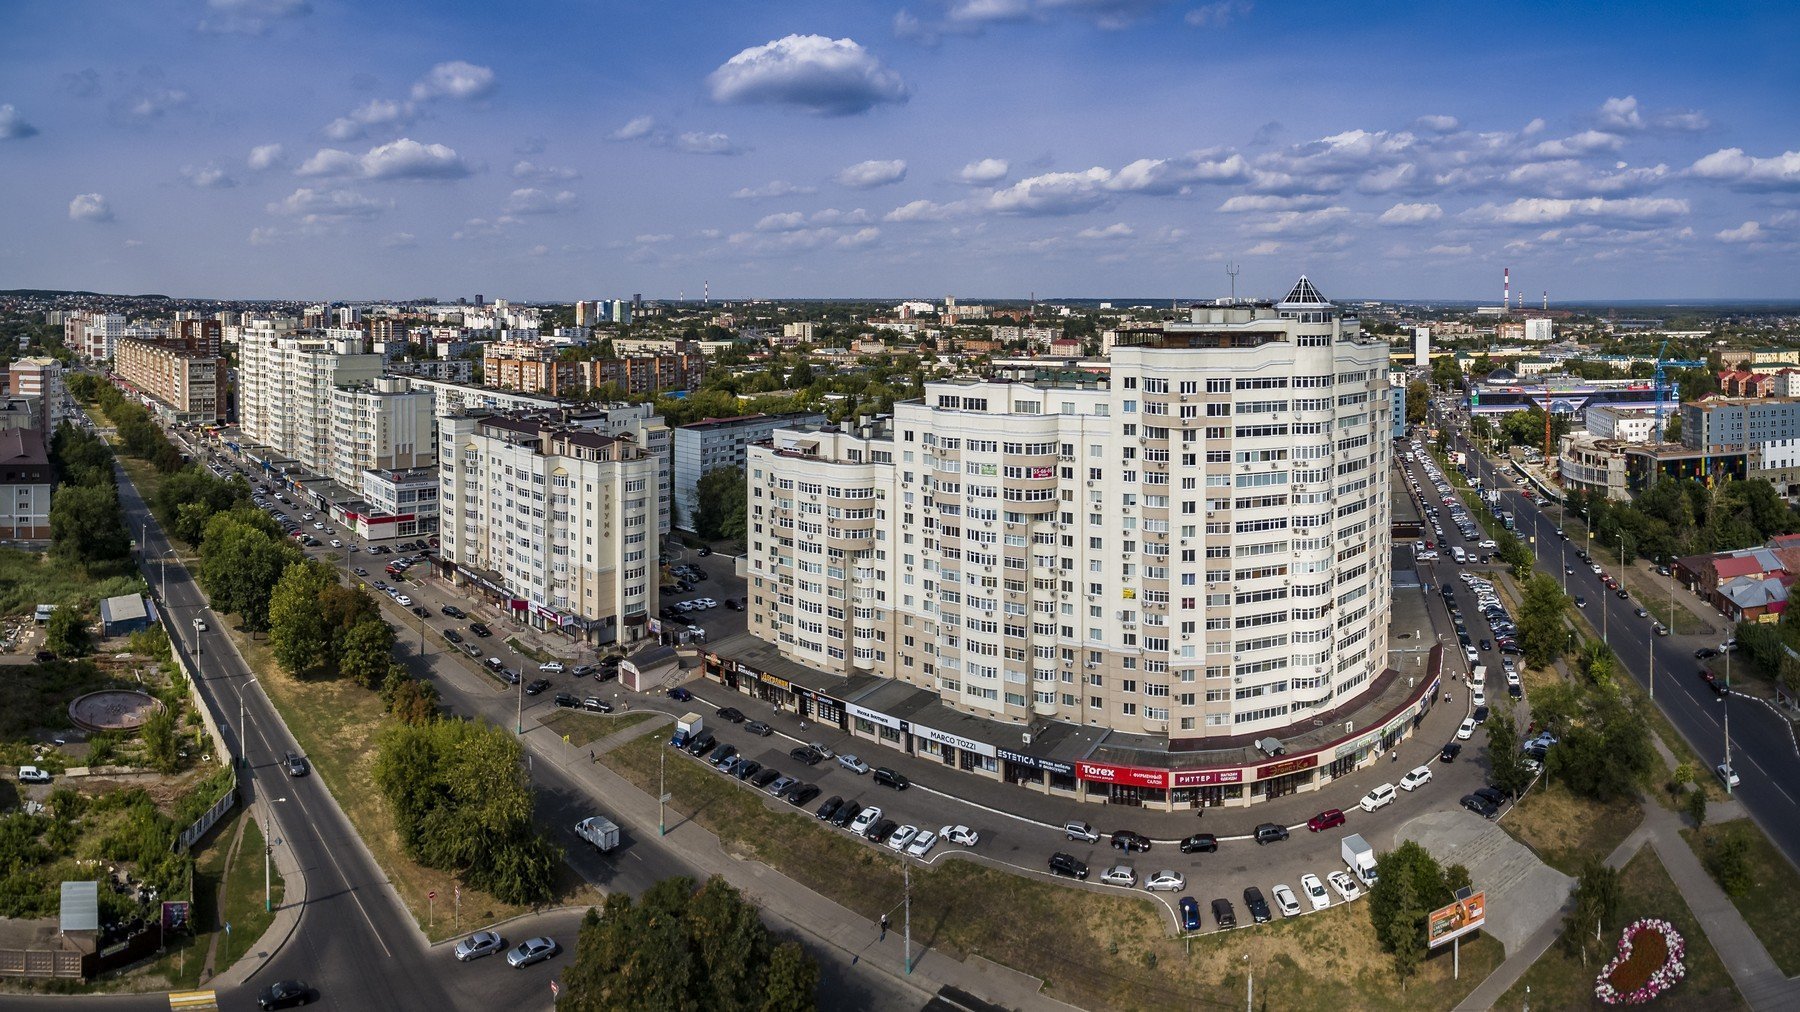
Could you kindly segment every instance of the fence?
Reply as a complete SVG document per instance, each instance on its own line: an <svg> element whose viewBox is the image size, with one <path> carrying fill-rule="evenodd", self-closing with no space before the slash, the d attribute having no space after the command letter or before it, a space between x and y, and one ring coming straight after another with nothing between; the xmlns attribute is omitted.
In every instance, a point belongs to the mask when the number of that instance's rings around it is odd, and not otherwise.
<svg viewBox="0 0 1800 1012"><path fill-rule="evenodd" d="M204 837L219 820L236 805L238 790L237 774L234 767L230 786L226 793L188 827L182 830L173 844L173 850L178 853L191 849L192 845Z"/></svg>

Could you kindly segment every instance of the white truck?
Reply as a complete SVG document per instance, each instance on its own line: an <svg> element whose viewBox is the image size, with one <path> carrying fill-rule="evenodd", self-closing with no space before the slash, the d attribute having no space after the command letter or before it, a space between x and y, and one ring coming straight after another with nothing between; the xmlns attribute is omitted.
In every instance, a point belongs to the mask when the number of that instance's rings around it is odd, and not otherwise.
<svg viewBox="0 0 1800 1012"><path fill-rule="evenodd" d="M704 729L702 716L696 712L690 712L678 718L676 730L670 741L671 745L678 748L684 747L687 743L700 735Z"/></svg>
<svg viewBox="0 0 1800 1012"><path fill-rule="evenodd" d="M600 852L605 853L617 847L620 841L620 830L617 824L604 816L596 815L587 818L576 824L574 828L576 835L591 844Z"/></svg>
<svg viewBox="0 0 1800 1012"><path fill-rule="evenodd" d="M1351 834L1341 839L1341 854L1349 872L1366 887L1373 887L1378 880L1376 856L1373 849L1360 834Z"/></svg>
<svg viewBox="0 0 1800 1012"><path fill-rule="evenodd" d="M1471 679L1472 683L1477 686L1484 686L1487 676L1488 670L1486 665L1477 664L1472 667Z"/></svg>

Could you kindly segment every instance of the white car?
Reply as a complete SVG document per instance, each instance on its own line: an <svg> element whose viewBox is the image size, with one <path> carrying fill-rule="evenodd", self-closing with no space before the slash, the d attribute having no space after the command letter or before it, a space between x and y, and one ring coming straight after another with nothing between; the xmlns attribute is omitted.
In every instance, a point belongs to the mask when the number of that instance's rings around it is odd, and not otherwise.
<svg viewBox="0 0 1800 1012"><path fill-rule="evenodd" d="M1354 880L1344 871L1333 871L1326 876L1334 889L1347 903L1356 899L1360 896L1361 889Z"/></svg>
<svg viewBox="0 0 1800 1012"><path fill-rule="evenodd" d="M1135 887L1137 880L1134 869L1129 865L1121 864L1110 867L1102 876L1102 882L1116 886Z"/></svg>
<svg viewBox="0 0 1800 1012"><path fill-rule="evenodd" d="M1359 806L1363 811L1372 813L1392 803L1396 799L1395 786L1390 783L1384 783L1369 791L1359 802Z"/></svg>
<svg viewBox="0 0 1800 1012"><path fill-rule="evenodd" d="M1301 907L1292 889L1284 884L1278 884L1272 888L1272 895L1277 906L1284 917L1292 917L1299 916L1301 912Z"/></svg>
<svg viewBox="0 0 1800 1012"><path fill-rule="evenodd" d="M1329 894L1317 874L1307 873L1300 878L1301 889L1308 899L1315 911L1326 909L1330 904Z"/></svg>
<svg viewBox="0 0 1800 1012"><path fill-rule="evenodd" d="M864 835L871 826L882 817L882 811L880 807L872 806L861 811L851 823L849 827L850 832L858 836Z"/></svg>
<svg viewBox="0 0 1800 1012"><path fill-rule="evenodd" d="M1740 782L1739 776L1728 763L1721 763L1715 767L1715 773L1728 788L1736 788ZM21 768L21 779L24 779L24 768Z"/></svg>
<svg viewBox="0 0 1800 1012"><path fill-rule="evenodd" d="M49 772L33 765L28 765L19 767L18 776L21 783L47 783L51 781L51 776Z"/></svg>
<svg viewBox="0 0 1800 1012"><path fill-rule="evenodd" d="M1144 884L1144 888L1149 891L1180 891L1186 888L1185 877L1178 872L1171 870L1161 870L1149 877Z"/></svg>
<svg viewBox="0 0 1800 1012"><path fill-rule="evenodd" d="M539 664L539 671L545 673L555 673L560 674L565 670L564 665L558 661L552 661Z"/></svg>
<svg viewBox="0 0 1800 1012"><path fill-rule="evenodd" d="M894 851L904 851L907 847L919 833L918 827L911 825L902 825L886 841L887 846Z"/></svg>
<svg viewBox="0 0 1800 1012"><path fill-rule="evenodd" d="M979 841L979 836L977 832L964 825L944 826L937 835L944 841L957 844L966 847L975 847Z"/></svg>
<svg viewBox="0 0 1800 1012"><path fill-rule="evenodd" d="M1456 738L1460 740L1467 740L1471 738L1474 732L1477 723L1471 718L1466 718L1461 723L1456 733Z"/></svg>
<svg viewBox="0 0 1800 1012"><path fill-rule="evenodd" d="M938 840L938 836L929 830L921 830L914 838L911 844L907 846L906 851L909 855L922 858L926 856Z"/></svg>
<svg viewBox="0 0 1800 1012"><path fill-rule="evenodd" d="M204 632L208 630L208 626L206 622L203 618L196 617L192 621L193 628L199 632Z"/></svg>
<svg viewBox="0 0 1800 1012"><path fill-rule="evenodd" d="M397 603L404 607L410 607L413 603L411 598L407 595L403 594L396 594L395 599Z"/></svg>
<svg viewBox="0 0 1800 1012"><path fill-rule="evenodd" d="M1412 770L1400 780L1398 786L1402 789L1410 792L1430 782L1432 778L1432 770L1427 766L1421 766Z"/></svg>
<svg viewBox="0 0 1800 1012"><path fill-rule="evenodd" d="M718 601L709 597L703 597L695 600L696 605L703 610L717 607Z"/></svg>
<svg viewBox="0 0 1800 1012"><path fill-rule="evenodd" d="M343 548L343 542L339 539L334 538L330 542L330 546L334 548Z"/></svg>
<svg viewBox="0 0 1800 1012"><path fill-rule="evenodd" d="M1484 686L1477 685L1473 687L1471 694L1471 701L1473 706L1478 707L1485 706L1487 703Z"/></svg>
<svg viewBox="0 0 1800 1012"><path fill-rule="evenodd" d="M325 523L316 521L312 524L313 530L323 531L325 528Z"/></svg>

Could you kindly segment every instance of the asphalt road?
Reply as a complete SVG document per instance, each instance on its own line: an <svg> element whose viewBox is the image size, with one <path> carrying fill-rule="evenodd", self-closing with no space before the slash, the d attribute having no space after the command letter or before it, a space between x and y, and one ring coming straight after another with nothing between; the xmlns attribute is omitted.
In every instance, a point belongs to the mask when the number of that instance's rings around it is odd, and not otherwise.
<svg viewBox="0 0 1800 1012"><path fill-rule="evenodd" d="M1723 761L1726 750L1725 726L1729 718L1731 760L1742 781L1731 793L1794 864L1800 865L1800 806L1793 792L1800 791L1800 760L1788 722L1759 701L1739 695L1716 696L1697 676L1699 665L1692 650L1710 641L1684 636L1656 637L1650 628L1654 619L1635 616L1637 601L1620 599L1568 549L1572 575L1559 568L1562 559L1556 521L1534 500L1526 500L1512 483L1499 477L1512 471L1480 454L1459 427L1452 445L1469 454L1485 486L1502 489L1502 498L1515 513L1523 537L1536 537L1539 570L1566 581L1569 594L1585 596L1587 616L1597 628L1606 627L1608 643L1634 679L1649 689L1652 655L1655 661L1655 702L1703 761L1710 765Z"/></svg>

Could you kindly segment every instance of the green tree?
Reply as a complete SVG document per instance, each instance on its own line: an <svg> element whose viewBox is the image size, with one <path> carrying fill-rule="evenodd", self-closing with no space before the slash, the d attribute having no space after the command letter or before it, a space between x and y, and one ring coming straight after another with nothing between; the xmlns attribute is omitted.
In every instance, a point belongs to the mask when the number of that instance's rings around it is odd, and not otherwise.
<svg viewBox="0 0 1800 1012"><path fill-rule="evenodd" d="M270 606L276 585L290 566L304 557L288 538L275 536L245 520L237 510L213 515L208 522L201 540L200 580L216 610L241 614L245 629L255 632L268 631Z"/></svg>
<svg viewBox="0 0 1800 1012"><path fill-rule="evenodd" d="M1513 706L1507 703L1497 706L1487 726L1488 750L1493 785L1504 791L1517 795L1522 793L1531 780L1531 773L1525 764Z"/></svg>
<svg viewBox="0 0 1800 1012"><path fill-rule="evenodd" d="M1393 956L1395 971L1403 987L1423 960L1427 946L1425 922L1429 911L1420 896L1418 883L1414 875L1402 874L1397 876L1392 893L1390 914L1381 932L1381 941Z"/></svg>
<svg viewBox="0 0 1800 1012"><path fill-rule="evenodd" d="M1568 649L1570 633L1565 622L1567 599L1555 580L1547 574L1537 573L1527 581L1518 623L1520 644L1526 664L1535 668L1544 668L1561 658Z"/></svg>
<svg viewBox="0 0 1800 1012"><path fill-rule="evenodd" d="M338 660L339 672L364 687L373 689L381 686L390 666L395 637L393 629L387 622L379 618L367 618L357 623L344 634Z"/></svg>
<svg viewBox="0 0 1800 1012"><path fill-rule="evenodd" d="M67 603L60 606L51 615L46 625L46 647L63 659L84 656L90 652L92 643L88 627L88 617L83 606L78 603Z"/></svg>
<svg viewBox="0 0 1800 1012"><path fill-rule="evenodd" d="M760 1012L809 1012L817 1007L816 997L820 978L820 971L817 962L807 955L798 943L789 941L775 947L769 962Z"/></svg>
<svg viewBox="0 0 1800 1012"><path fill-rule="evenodd" d="M179 766L179 754L177 736L178 723L174 708L166 705L154 710L139 728L151 766L160 772L167 774L176 772Z"/></svg>
<svg viewBox="0 0 1800 1012"><path fill-rule="evenodd" d="M720 468L705 473L698 483L695 515L693 519L695 534L708 541L742 539L746 534L748 491L744 470L738 468Z"/></svg>
<svg viewBox="0 0 1800 1012"><path fill-rule="evenodd" d="M1739 897L1747 895L1754 883L1749 861L1748 842L1739 827L1728 827L1728 831L1716 838L1707 848L1705 863L1719 885L1729 895Z"/></svg>
<svg viewBox="0 0 1800 1012"><path fill-rule="evenodd" d="M1384 949L1396 954L1396 968L1403 978L1416 968L1418 961L1409 954L1403 955L1407 936L1418 939L1421 948L1424 944L1428 912L1450 902L1454 895L1446 874L1432 855L1416 842L1408 840L1391 851L1377 856L1378 881L1369 893L1369 911L1373 928Z"/></svg>
<svg viewBox="0 0 1800 1012"><path fill-rule="evenodd" d="M1696 829L1700 828L1704 825L1708 811L1708 791L1704 784L1696 784L1693 789L1688 795L1686 803L1686 810Z"/></svg>
<svg viewBox="0 0 1800 1012"><path fill-rule="evenodd" d="M124 560L130 553L131 536L125 529L115 490L109 484L90 486L64 485L53 492L49 517L53 542L52 554L66 561L85 564Z"/></svg>
<svg viewBox="0 0 1800 1012"><path fill-rule="evenodd" d="M1414 380L1406 387L1406 422L1410 425L1415 425L1424 421L1429 410L1430 386L1422 380Z"/></svg>
<svg viewBox="0 0 1800 1012"><path fill-rule="evenodd" d="M1562 939L1566 947L1586 960L1605 957L1601 948L1610 946L1610 940L1606 939L1605 930L1615 920L1622 897L1620 872L1597 860L1589 859L1581 870L1573 896L1573 906L1565 919ZM1595 938L1596 928L1602 933L1599 941Z"/></svg>
<svg viewBox="0 0 1800 1012"><path fill-rule="evenodd" d="M321 602L331 588L338 586L335 575L323 565L309 560L290 564L275 585L270 600L270 647L277 661L291 674L300 675L313 672L325 666L333 659L336 627L321 606Z"/></svg>

